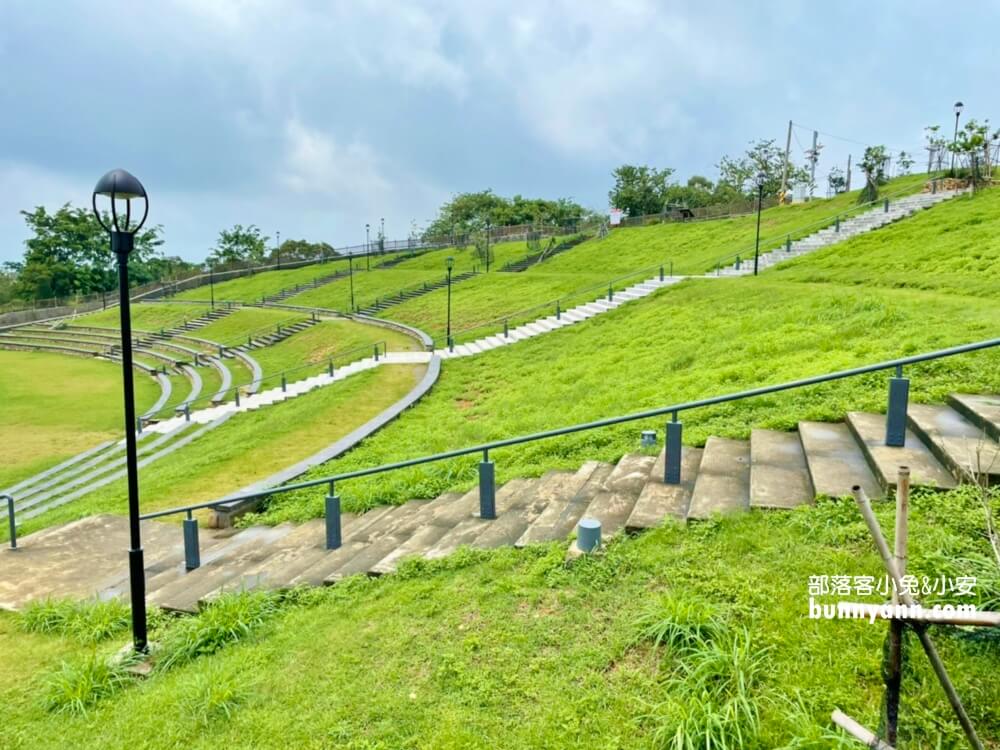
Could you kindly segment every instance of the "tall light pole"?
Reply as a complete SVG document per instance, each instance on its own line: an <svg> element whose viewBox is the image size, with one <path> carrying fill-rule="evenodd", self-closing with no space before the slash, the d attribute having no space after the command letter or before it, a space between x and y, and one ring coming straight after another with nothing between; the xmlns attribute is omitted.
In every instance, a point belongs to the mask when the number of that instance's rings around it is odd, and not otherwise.
<svg viewBox="0 0 1000 750"><path fill-rule="evenodd" d="M370 224L367 222L365 226L366 230L366 241L365 248L366 266L366 270L370 270Z"/></svg>
<svg viewBox="0 0 1000 750"><path fill-rule="evenodd" d="M280 235L280 231L276 231L276 258L277 270L280 270L281 250Z"/></svg>
<svg viewBox="0 0 1000 750"><path fill-rule="evenodd" d="M128 269L128 256L134 248L135 234L143 225L148 215L148 196L139 180L123 169L116 169L105 174L98 182L92 194L92 206L96 219L110 236L111 251L116 255L118 273L123 383L130 546L128 550L133 642L136 652L145 653L148 647L143 553L141 542L134 392ZM112 221L109 227L97 206L97 195L109 197ZM142 220L131 226L131 200L141 199L143 203ZM125 200L125 216L121 223L116 202Z"/></svg>
<svg viewBox="0 0 1000 750"><path fill-rule="evenodd" d="M964 107L963 103L961 101L957 101L954 106L955 120L951 164L951 170L952 176L954 176L955 164L955 149L957 145L957 135L960 115Z"/></svg>
<svg viewBox="0 0 1000 750"><path fill-rule="evenodd" d="M354 312L355 306L353 279L353 255L349 253L348 255L349 265L349 275L350 297L350 308L351 312Z"/></svg>
<svg viewBox="0 0 1000 750"><path fill-rule="evenodd" d="M490 264L490 237L491 223L489 219L487 219L486 224L486 240L485 244L486 250L486 256L485 260L486 266L486 273L488 273Z"/></svg>
<svg viewBox="0 0 1000 750"><path fill-rule="evenodd" d="M759 252L760 230L762 206L762 201L764 185L766 180L766 174L761 170L756 177L756 182L758 190L758 198L754 262L754 275L757 276L759 268Z"/></svg>
<svg viewBox="0 0 1000 750"><path fill-rule="evenodd" d="M210 262L210 285L211 307L214 311L215 308L214 289L214 263Z"/></svg>
<svg viewBox="0 0 1000 750"><path fill-rule="evenodd" d="M454 262L454 258L450 256L446 259L447 277L447 316L446 339L449 351L453 351L454 346L451 334L451 295L452 273Z"/></svg>
<svg viewBox="0 0 1000 750"><path fill-rule="evenodd" d="M379 250L380 254L384 254L385 248L384 218L383 216L380 220L380 245Z"/></svg>

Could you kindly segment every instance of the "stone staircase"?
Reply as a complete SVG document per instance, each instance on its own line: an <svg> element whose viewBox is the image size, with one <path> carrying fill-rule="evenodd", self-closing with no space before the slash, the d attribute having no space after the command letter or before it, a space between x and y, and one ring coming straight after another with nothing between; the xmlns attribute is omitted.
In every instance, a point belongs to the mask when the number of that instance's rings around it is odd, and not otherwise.
<svg viewBox="0 0 1000 750"><path fill-rule="evenodd" d="M260 302L264 304L273 303L280 303L296 295L325 285L349 275L349 270L338 271L316 278L310 282L302 284L297 284L292 287L285 288L276 293L262 298Z"/></svg>
<svg viewBox="0 0 1000 750"><path fill-rule="evenodd" d="M174 335L196 330L227 316L233 312L237 308L233 307L219 307L204 314L196 318L186 321L181 325L166 329L161 330L160 334L166 336Z"/></svg>
<svg viewBox="0 0 1000 750"><path fill-rule="evenodd" d="M858 235L869 232L961 194L964 190L920 193L889 201L888 212L883 204L856 216L842 220L838 225L829 226L803 238L761 254L758 259L759 271L777 264L815 251ZM722 276L753 275L753 255L751 250L746 257L741 257L730 265L718 269L715 273Z"/></svg>
<svg viewBox="0 0 1000 750"><path fill-rule="evenodd" d="M401 291L394 295L379 298L371 305L359 309L358 312L363 315L374 315L388 308L429 293L447 286L447 277L434 282L424 282L421 286ZM452 276L451 283L454 285L477 275L478 271L469 271Z"/></svg>
<svg viewBox="0 0 1000 750"><path fill-rule="evenodd" d="M445 347L434 352L445 359L470 356L499 347L511 344L586 320L614 309L628 302L643 298L660 288L678 283L688 277L680 276L662 278L655 277L614 293L609 297L605 295L595 300L525 324L509 329L506 335L502 332L455 346L452 351Z"/></svg>
<svg viewBox="0 0 1000 750"><path fill-rule="evenodd" d="M589 460L576 471L551 471L536 479L512 479L496 491L497 519L480 519L478 489L342 516L342 547L326 550L324 520L224 531L202 530L201 567L186 571L179 526L148 521L143 529L149 602L171 610L192 612L224 591L328 585L354 574L389 575L407 558L439 559L461 547L486 548L566 540L583 516L600 520L604 539L657 526L667 519L682 521L759 509L789 509L812 503L816 495L844 496L857 484L875 498L892 488L899 465L910 466L912 483L947 490L969 476L1000 478L1000 396L952 394L947 405L910 405L905 447L886 448L884 415L851 412L842 423L801 422L796 433L754 429L748 441L710 437L703 448L683 448L681 484L664 485L664 455L627 454L614 465ZM124 517L106 515L88 518L26 536L0 567L0 606L13 609L43 597L119 597L127 594L127 523Z"/></svg>
<svg viewBox="0 0 1000 750"><path fill-rule="evenodd" d="M544 260L547 260L569 250L585 241L587 237L583 235L578 236L572 237L552 246L551 248L537 253L530 254L518 260L506 264L499 269L503 272L522 272L528 268Z"/></svg>
<svg viewBox="0 0 1000 750"><path fill-rule="evenodd" d="M274 345L300 332L318 324L318 319L310 318L291 324L278 325L274 333L252 336L248 336L247 343L232 347L228 347L242 352L246 352Z"/></svg>

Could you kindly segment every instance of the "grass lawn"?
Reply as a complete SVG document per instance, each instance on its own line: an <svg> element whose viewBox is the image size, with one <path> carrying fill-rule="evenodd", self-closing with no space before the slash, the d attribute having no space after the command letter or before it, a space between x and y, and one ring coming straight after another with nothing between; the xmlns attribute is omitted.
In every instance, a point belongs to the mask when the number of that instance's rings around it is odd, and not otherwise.
<svg viewBox="0 0 1000 750"><path fill-rule="evenodd" d="M16 656L0 665L0 745L6 748L328 748L666 748L677 733L704 749L707 733L745 750L853 748L831 724L829 714L837 706L870 727L879 726L884 623L807 619L810 575L879 576L884 573L852 502L828 501L792 512L760 512L684 527L674 524L612 545L604 555L565 565L562 545L542 545L520 551L462 552L436 564L405 564L400 574L377 579L358 578L277 604L258 598L229 599L194 618L155 620L164 658L199 642L211 656L193 656L140 682L120 684L81 715L56 712L67 704L64 692L50 687L60 675L78 675L92 653L110 654L127 640L127 620L120 619L116 634L94 647L64 635L24 633L17 615L0 614L0 649ZM996 607L1000 593L995 567L989 578L981 508L968 492L914 496L910 524L910 571L921 576L979 574L978 599L962 600ZM989 748L1000 739L1000 682L994 678L1000 643L934 627L931 634L973 721ZM902 694L900 750L964 746L960 729L914 637L910 639ZM883 528L891 529L890 506L878 507ZM81 679L78 695L88 699L90 682Z"/></svg>
<svg viewBox="0 0 1000 750"><path fill-rule="evenodd" d="M359 373L333 385L257 411L238 414L216 429L148 467L140 470L141 499L144 511L218 498L293 464L346 435L388 407L408 392L423 375L424 366L391 365ZM49 525L102 512L125 513L125 482L120 480L51 512L25 522L19 533L25 534Z"/></svg>
<svg viewBox="0 0 1000 750"><path fill-rule="evenodd" d="M263 297L297 285L309 283L320 277L334 273L346 267L346 261L332 260L325 263L309 265L300 268L269 271L241 277L229 281L215 282L214 287L216 301L227 300L246 302L258 302ZM210 296L210 289L208 284L181 292L170 298L174 300L208 300Z"/></svg>
<svg viewBox="0 0 1000 750"><path fill-rule="evenodd" d="M260 336L275 333L278 325L290 325L307 319L308 315L287 310L266 308L241 308L195 331L191 335L227 346L235 346L246 343L247 335Z"/></svg>
<svg viewBox="0 0 1000 750"><path fill-rule="evenodd" d="M123 420L120 364L105 361L50 353L11 351L0 351L0 442L3 446L3 458L0 462L0 488L11 485L104 441L121 437ZM137 408L140 412L153 404L159 395L159 386L150 378L136 373L135 384Z"/></svg>
<svg viewBox="0 0 1000 750"><path fill-rule="evenodd" d="M187 303L147 303L130 305L132 325L135 330L156 332L161 329L177 326L203 315L212 309L207 305ZM102 327L118 329L120 324L120 311L115 307L106 310L77 317L71 321L71 325Z"/></svg>

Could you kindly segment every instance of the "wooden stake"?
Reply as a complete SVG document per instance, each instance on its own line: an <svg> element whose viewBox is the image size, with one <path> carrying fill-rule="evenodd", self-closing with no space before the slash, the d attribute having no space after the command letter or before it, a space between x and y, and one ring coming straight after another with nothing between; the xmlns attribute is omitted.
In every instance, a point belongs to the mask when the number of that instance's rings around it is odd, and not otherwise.
<svg viewBox="0 0 1000 750"><path fill-rule="evenodd" d="M894 619L890 624L888 637L889 641L885 682L886 686L885 708L886 712L886 740L893 745L897 743L898 716L902 675L902 647L904 623ZM901 576L905 576L906 570L908 526L908 506L910 473L908 467L899 467L897 484L894 550L894 556L897 567ZM899 593L894 589L892 600L895 605L899 603Z"/></svg>
<svg viewBox="0 0 1000 750"><path fill-rule="evenodd" d="M846 732L862 742L868 747L877 750L894 750L893 746L881 740L873 733L851 717L837 709L832 712L832 720Z"/></svg>
<svg viewBox="0 0 1000 750"><path fill-rule="evenodd" d="M942 687L972 747L976 750L985 750L951 682L946 669L926 631L926 625L920 625L914 629ZM868 527L885 566L893 580L904 604L911 607L915 604L912 596L905 590L894 558L889 549L880 527L871 507L870 501L861 486L853 486L852 492L858 504L861 513Z"/></svg>

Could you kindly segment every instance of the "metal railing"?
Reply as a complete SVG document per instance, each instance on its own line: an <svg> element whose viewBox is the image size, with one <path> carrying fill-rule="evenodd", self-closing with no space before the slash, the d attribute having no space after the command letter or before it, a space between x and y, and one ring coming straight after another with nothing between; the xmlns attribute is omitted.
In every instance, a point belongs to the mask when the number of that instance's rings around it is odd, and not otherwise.
<svg viewBox="0 0 1000 750"><path fill-rule="evenodd" d="M5 499L7 504L9 531L9 545L12 550L17 549L17 538L15 514L14 498L8 494L0 495L0 499Z"/></svg>
<svg viewBox="0 0 1000 750"><path fill-rule="evenodd" d="M886 426L886 444L890 446L904 445L909 379L903 377L903 367L1000 346L1000 337L987 340L890 360L839 371L713 397L672 404L657 408L494 441L387 464L350 471L261 491L236 495L220 500L190 504L143 514L144 520L185 513L188 519L185 523L185 547L189 568L198 567L197 523L191 514L201 509L222 509L230 505L321 486L327 486L326 507L327 549L340 547L341 537L340 499L336 493L335 484L347 480L386 473L410 467L477 454L482 454L479 471L480 518L495 519L495 473L490 451L586 431L669 415L665 430L665 457L664 484L678 484L681 480L681 451L682 423L678 420L681 413L700 408L743 400L887 370L895 370L895 376L890 378Z"/></svg>

